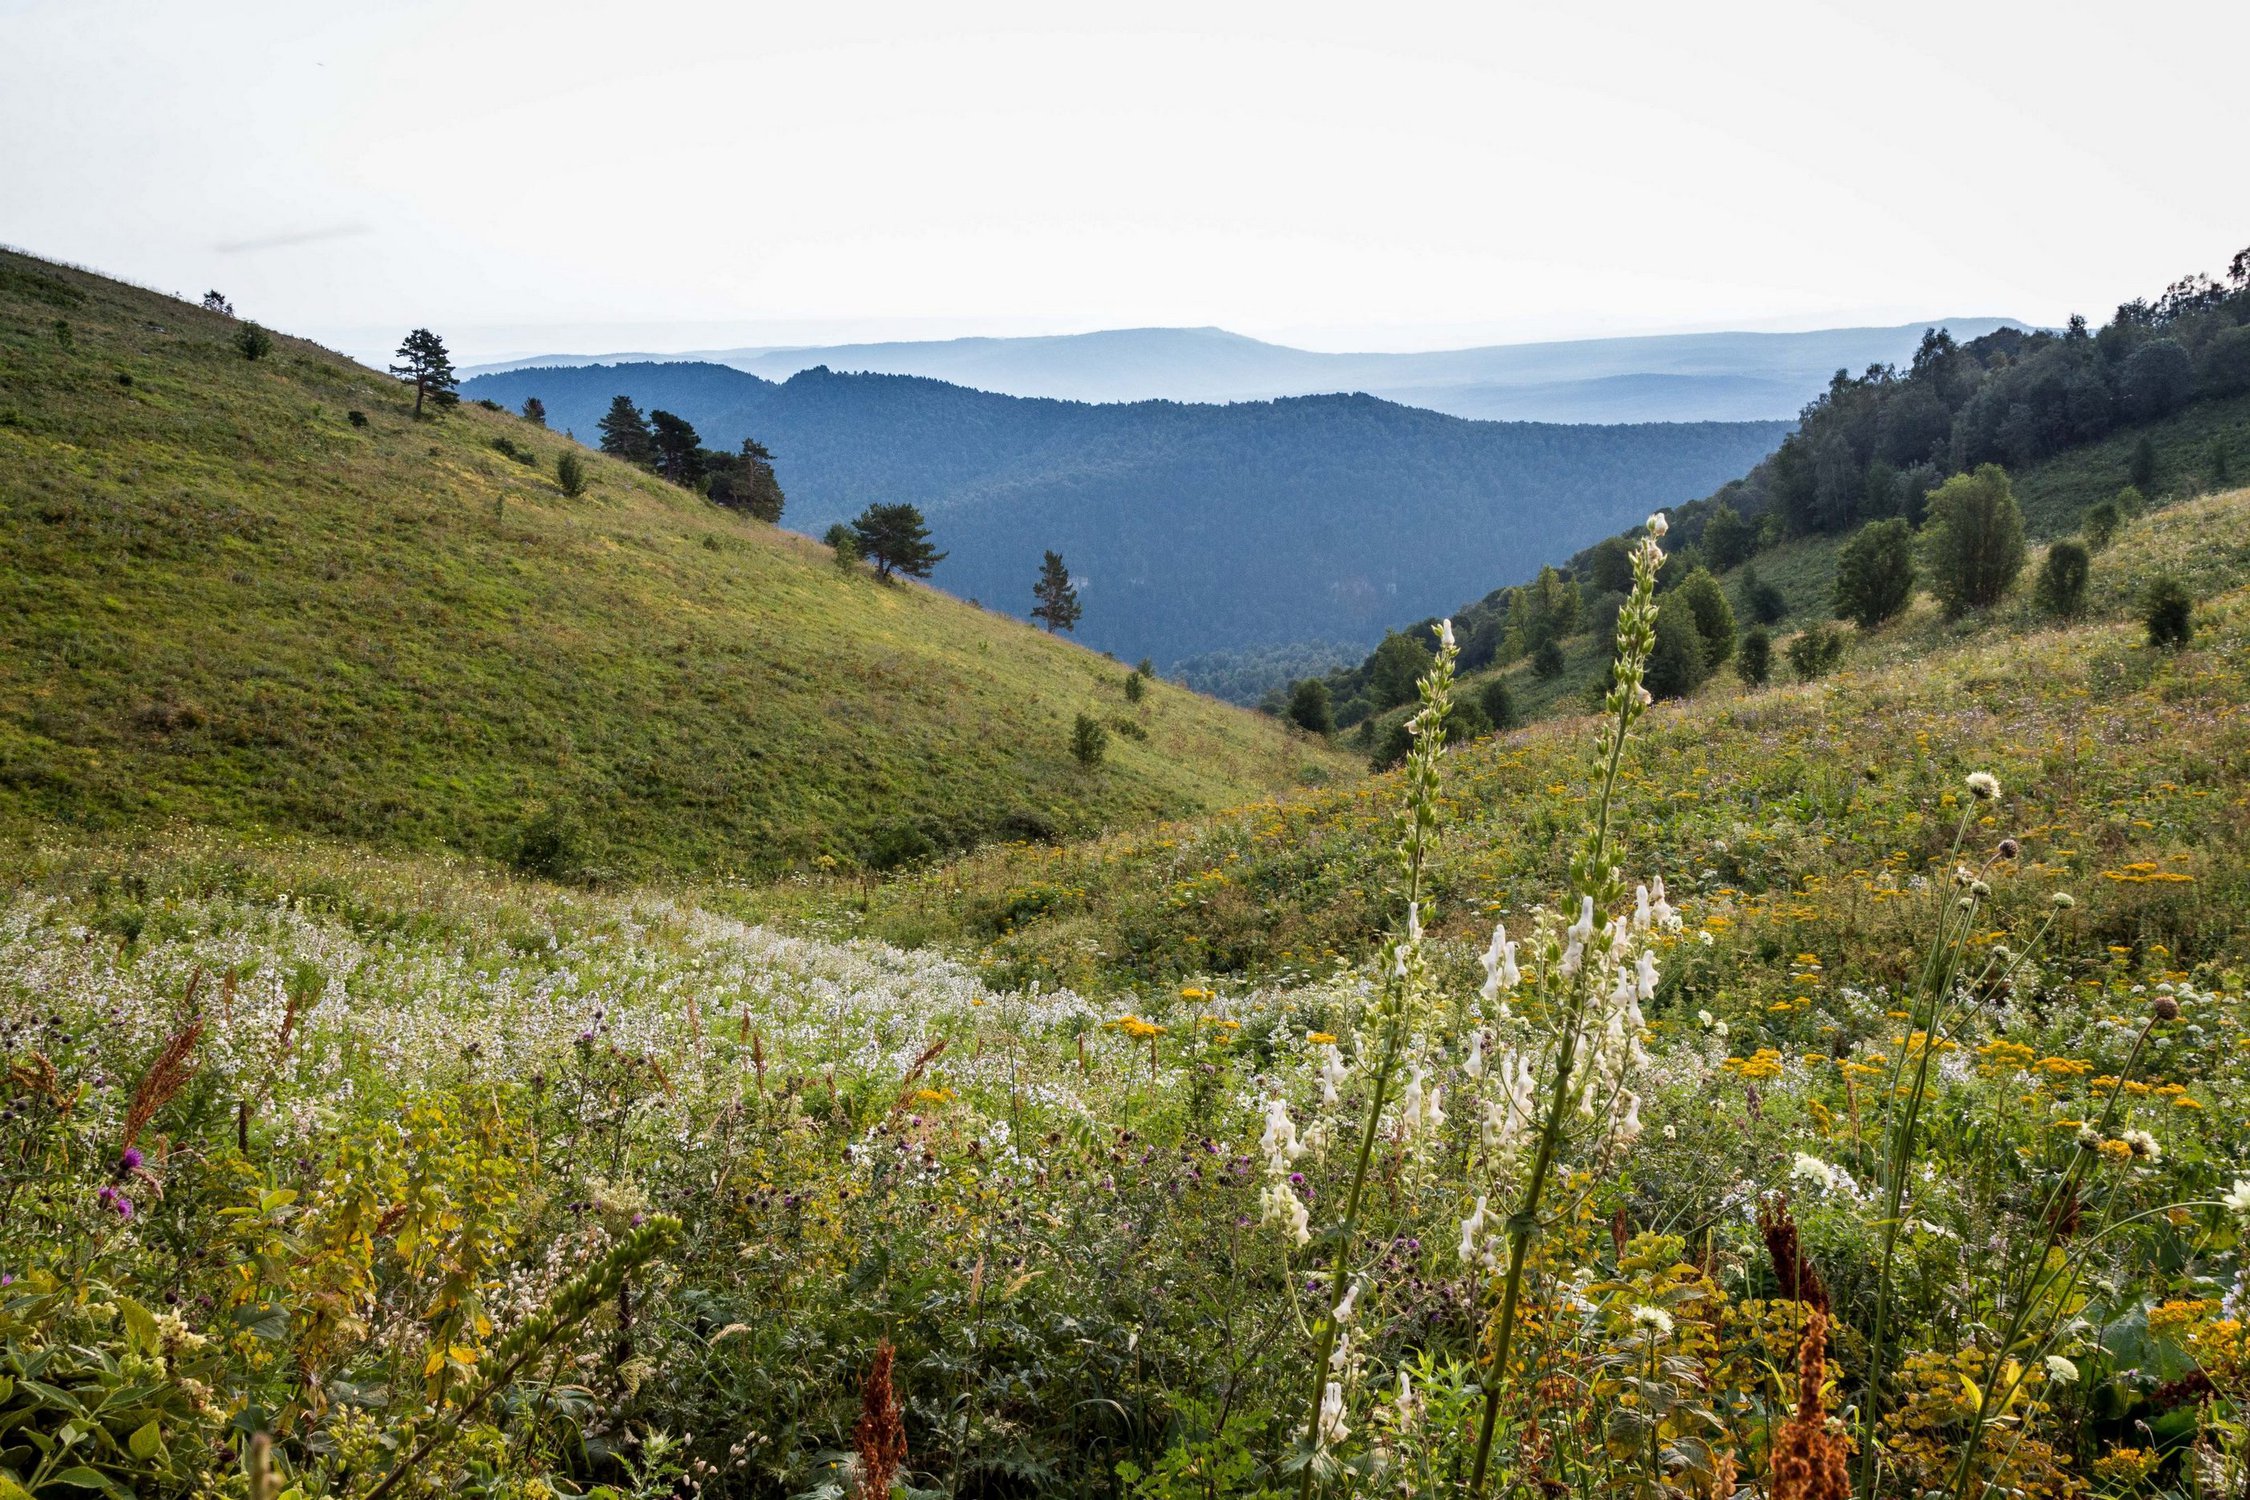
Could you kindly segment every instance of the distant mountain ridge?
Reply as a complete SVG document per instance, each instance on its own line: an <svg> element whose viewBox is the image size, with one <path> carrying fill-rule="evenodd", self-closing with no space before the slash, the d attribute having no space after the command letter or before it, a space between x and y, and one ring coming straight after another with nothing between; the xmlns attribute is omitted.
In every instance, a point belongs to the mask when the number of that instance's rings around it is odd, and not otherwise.
<svg viewBox="0 0 2250 1500"><path fill-rule="evenodd" d="M479 367L471 373L602 363L715 363L777 381L809 369L920 376L997 394L1103 403L1159 400L1214 404L1355 391L1464 418L1582 423L1787 420L1818 395L1835 371L1908 360L1928 326L1948 327L1962 341L2020 323L1995 317L1786 333L1728 332L1639 336L1505 345L1412 353L1325 353L1269 343L1216 328L1144 328L1066 335L707 350L681 355L546 356Z"/></svg>
<svg viewBox="0 0 2250 1500"><path fill-rule="evenodd" d="M1474 422L1360 395L1324 395L1220 406L1161 402L1094 404L995 395L919 377L802 372L779 384L717 364L652 363L509 371L470 379L463 394L515 407L537 395L553 424L589 442L615 394L686 417L712 447L754 436L770 448L789 501L783 524L813 534L879 500L920 505L946 557L933 581L952 592L1023 617L1043 549L1061 550L1084 591L1080 639L1130 660L1146 655L1163 663L1216 649L1322 640L1369 643L1387 626L1444 609L1531 573L1661 506L1704 493L1774 449L1789 423L1600 426Z"/></svg>

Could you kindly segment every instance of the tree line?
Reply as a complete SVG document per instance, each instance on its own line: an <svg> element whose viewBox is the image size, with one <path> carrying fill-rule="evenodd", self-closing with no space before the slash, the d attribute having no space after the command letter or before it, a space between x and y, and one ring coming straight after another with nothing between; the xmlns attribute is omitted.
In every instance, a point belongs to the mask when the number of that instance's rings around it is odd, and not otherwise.
<svg viewBox="0 0 2250 1500"><path fill-rule="evenodd" d="M786 501L774 469L774 456L755 437L745 437L738 453L704 447L692 423L670 411L654 410L644 415L628 395L618 394L598 424L601 450L644 469L678 486L701 493L723 507L739 510L768 523L778 523ZM531 396L526 403L526 414L539 398Z"/></svg>
<svg viewBox="0 0 2250 1500"><path fill-rule="evenodd" d="M1985 607L2013 589L2024 562L2023 522L2006 471L2175 413L2191 403L2250 393L2250 249L2243 250L2221 276L2187 275L2156 298L2125 302L2098 332L2077 316L2060 333L2006 329L1960 344L1941 328L1927 331L1907 370L1876 366L1856 377L1840 370L1773 454L1712 495L1670 511L1672 558L1659 587L1689 607L1662 612L1647 684L1659 697L1690 691L1734 656L1733 605L1717 575L1731 574L1757 641L1739 661L1761 683L1773 650L1765 631L1788 613L1780 591L1757 577L1755 556L1790 537L1853 534L1839 555L1833 615L1872 630L1902 611L1925 580L1950 613ZM1524 584L1496 590L1453 616L1464 673L1527 660L1534 678L1554 678L1566 669L1564 642L1591 630L1607 634L1631 582L1631 534L1610 537ZM1303 681L1266 707L1306 723L1320 697L1333 727L1352 727L1408 702L1435 648L1435 619L1389 633L1362 662L1319 678L1317 695ZM2056 543L2039 583L2040 599L2061 615L2075 608L2067 574L2139 504L2156 471L2155 446L2145 434L2134 450L2119 498L2096 505L2085 520L2086 540ZM1816 625L1790 648L1799 675L1819 675L1841 658L1843 637ZM2228 458L2221 445L2210 459L2214 480L2226 478Z"/></svg>

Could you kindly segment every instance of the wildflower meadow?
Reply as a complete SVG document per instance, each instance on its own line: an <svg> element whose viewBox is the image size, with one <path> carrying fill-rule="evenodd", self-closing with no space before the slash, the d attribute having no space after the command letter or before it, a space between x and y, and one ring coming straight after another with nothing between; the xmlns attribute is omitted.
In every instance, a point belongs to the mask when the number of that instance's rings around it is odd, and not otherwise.
<svg viewBox="0 0 2250 1500"><path fill-rule="evenodd" d="M1950 768L1923 743L1857 815L1885 852L1814 875L1842 813L1813 793L1763 809L1752 836L1656 824L1715 745L1681 747L1643 687L1665 558L1661 515L1638 535L1601 711L1525 747L1450 752L1451 632L1423 681L1405 768L1347 794L1363 861L1307 874L1327 901L1381 917L1363 933L1332 921L1281 963L1238 966L1088 922L1072 938L1100 951L1072 974L752 920L737 890L582 890L504 878L467 864L182 833L142 844L59 840L27 851L0 917L0 1500L87 1496L1188 1497L2237 1497L2250 1485L2250 1342L2243 1309L2250 1048L2232 914L2205 911L2225 861L2123 833L2088 870L2059 841L2103 832L2017 825L2029 755L1997 710L1964 717ZM2244 740L2226 707L2161 800L2237 844ZM1572 794L1538 805L1504 874L1451 850L1531 755ZM2196 683L2240 673L2223 630Z"/></svg>

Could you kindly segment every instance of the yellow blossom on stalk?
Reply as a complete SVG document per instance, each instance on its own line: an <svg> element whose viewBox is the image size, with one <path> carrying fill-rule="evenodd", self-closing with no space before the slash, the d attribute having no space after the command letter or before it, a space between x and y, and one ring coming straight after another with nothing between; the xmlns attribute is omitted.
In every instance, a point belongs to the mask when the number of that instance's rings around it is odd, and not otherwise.
<svg viewBox="0 0 2250 1500"><path fill-rule="evenodd" d="M1133 1014L1128 1014L1108 1024L1133 1040L1144 1040L1165 1035L1168 1028L1149 1022Z"/></svg>
<svg viewBox="0 0 2250 1500"><path fill-rule="evenodd" d="M1332 1045L1337 1042L1337 1038L1334 1034L1323 1031L1308 1032L1306 1040L1308 1044L1317 1046L1324 1045Z"/></svg>

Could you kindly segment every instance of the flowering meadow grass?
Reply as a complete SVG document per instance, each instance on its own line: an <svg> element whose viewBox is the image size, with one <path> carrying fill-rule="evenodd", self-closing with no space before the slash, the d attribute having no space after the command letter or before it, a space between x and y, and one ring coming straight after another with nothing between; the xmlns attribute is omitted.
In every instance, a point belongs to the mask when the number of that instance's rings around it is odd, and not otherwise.
<svg viewBox="0 0 2250 1500"><path fill-rule="evenodd" d="M1445 753L1451 656L1424 681L1415 752L1397 777L1052 856L993 855L876 896L871 925L959 923L1000 896L1013 915L975 959L757 926L730 911L803 907L819 890L598 893L503 880L465 865L185 834L144 846L62 841L18 847L0 918L0 1494L991 1496L2072 1496L2239 1495L2250 1476L2250 1352L2241 1311L2250 1025L2242 1000L2242 596L2206 591L2193 647L2154 653L2115 620L1977 641L1812 688L1665 709L1638 692L1663 527L1651 522L1600 718Z"/></svg>

